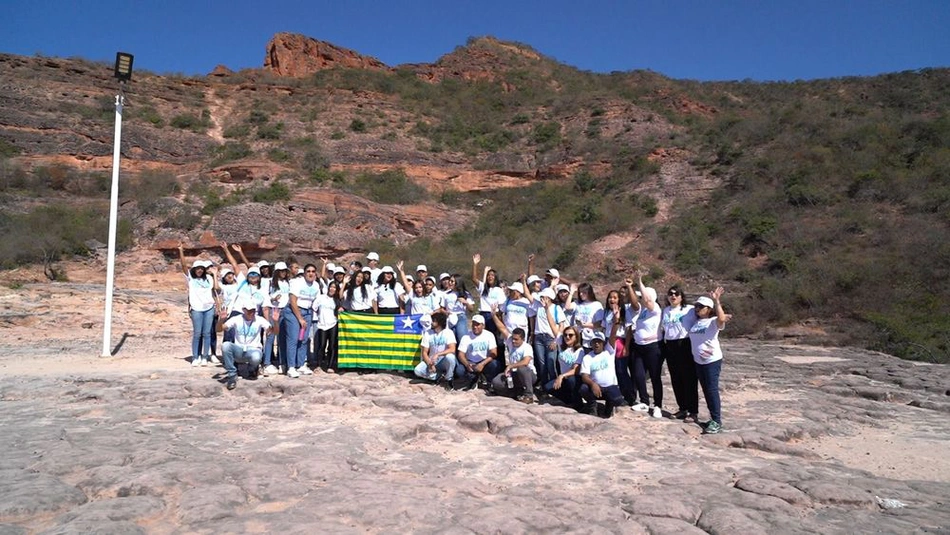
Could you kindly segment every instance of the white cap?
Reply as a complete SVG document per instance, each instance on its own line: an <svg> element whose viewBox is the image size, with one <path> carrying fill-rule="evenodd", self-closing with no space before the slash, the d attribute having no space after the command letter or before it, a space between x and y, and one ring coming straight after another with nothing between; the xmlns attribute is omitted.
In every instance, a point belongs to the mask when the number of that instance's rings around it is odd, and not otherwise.
<svg viewBox="0 0 950 535"><path fill-rule="evenodd" d="M485 320L483 316L479 314L477 314L473 316L472 320L473 324L478 323L485 324Z"/></svg>
<svg viewBox="0 0 950 535"><path fill-rule="evenodd" d="M258 268L257 267L253 267L248 270L247 275L248 277L252 275L255 275L260 276L260 272Z"/></svg>
<svg viewBox="0 0 950 535"><path fill-rule="evenodd" d="M346 269L340 266L336 266L333 270L333 272L334 274L341 273L345 274L346 273Z"/></svg>
<svg viewBox="0 0 950 535"><path fill-rule="evenodd" d="M428 271L426 266L424 265L418 265L416 269L417 273L419 271L423 271L427 272Z"/></svg>
<svg viewBox="0 0 950 535"><path fill-rule="evenodd" d="M570 287L568 285L564 284L559 284L555 287L557 292L564 291L570 291Z"/></svg>
<svg viewBox="0 0 950 535"><path fill-rule="evenodd" d="M368 267L364 267L360 270L364 273L372 273L372 269Z"/></svg>
<svg viewBox="0 0 950 535"><path fill-rule="evenodd" d="M594 334L593 330L589 328L585 328L581 330L581 339L583 347L590 347L590 342L593 338Z"/></svg>
<svg viewBox="0 0 950 535"><path fill-rule="evenodd" d="M213 265L211 261L205 260L198 260L194 262L193 267L201 267L207 269L207 268L212 266Z"/></svg>
<svg viewBox="0 0 950 535"><path fill-rule="evenodd" d="M554 290L550 288L546 288L540 292L540 296L542 297L546 297L552 300L554 300L556 297Z"/></svg>
<svg viewBox="0 0 950 535"><path fill-rule="evenodd" d="M413 276L407 274L406 276L405 274L406 279L410 282L414 282L414 280Z"/></svg>
<svg viewBox="0 0 950 535"><path fill-rule="evenodd" d="M222 279L227 275L233 273L233 271L232 270L228 268L225 268L221 271L220 276Z"/></svg>
<svg viewBox="0 0 950 535"><path fill-rule="evenodd" d="M535 282L540 282L544 279L541 278L536 275L532 275L528 277L526 282L530 285L531 284Z"/></svg>
<svg viewBox="0 0 950 535"><path fill-rule="evenodd" d="M646 287L645 286L644 291L646 295L644 296L646 297L653 301L656 301L657 297L657 293L655 289L651 287Z"/></svg>
<svg viewBox="0 0 950 535"><path fill-rule="evenodd" d="M270 265L268 261L264 260L262 260L258 262L257 265L258 268Z"/></svg>
<svg viewBox="0 0 950 535"><path fill-rule="evenodd" d="M516 282L509 285L509 291L516 291L523 294L524 293L524 289L523 285L519 282Z"/></svg>
<svg viewBox="0 0 950 535"><path fill-rule="evenodd" d="M302 275L305 273L304 269L300 268L298 268L296 274L297 275Z"/></svg>
<svg viewBox="0 0 950 535"><path fill-rule="evenodd" d="M695 302L695 304L707 307L714 308L714 301L710 297L704 296L700 296Z"/></svg>
<svg viewBox="0 0 950 535"><path fill-rule="evenodd" d="M287 264L282 261L278 261L274 266L274 270L276 271L283 270L287 270L288 268Z"/></svg>
<svg viewBox="0 0 950 535"><path fill-rule="evenodd" d="M327 265L327 270L332 273L336 268L337 267L333 262L329 262Z"/></svg>
<svg viewBox="0 0 950 535"><path fill-rule="evenodd" d="M436 279L432 276L427 276L425 279L425 281L431 281L434 283L432 284L437 284L437 283Z"/></svg>
<svg viewBox="0 0 950 535"><path fill-rule="evenodd" d="M393 274L395 273L394 269L390 266L384 266L381 271L381 273L388 273Z"/></svg>
<svg viewBox="0 0 950 535"><path fill-rule="evenodd" d="M547 270L546 274L549 275L554 278L559 278L559 272L556 268L551 268Z"/></svg>
<svg viewBox="0 0 950 535"><path fill-rule="evenodd" d="M448 278L451 278L451 275L448 273L442 273L441 275L440 273L439 279L440 281Z"/></svg>
<svg viewBox="0 0 950 535"><path fill-rule="evenodd" d="M366 258L369 260L374 260L378 261L380 258L377 252L371 252L369 253L368 253Z"/></svg>
<svg viewBox="0 0 950 535"><path fill-rule="evenodd" d="M596 331L592 334L591 341L592 342L596 340L605 341L606 341L606 337L604 333L601 331Z"/></svg>
<svg viewBox="0 0 950 535"><path fill-rule="evenodd" d="M423 328L424 329L430 329L432 325L432 323L431 316L428 314L424 314L426 315L421 316L420 321L419 319L420 324Z"/></svg>
<svg viewBox="0 0 950 535"><path fill-rule="evenodd" d="M253 299L249 298L244 298L239 300L238 306L234 308L239 308L242 310L257 310L257 305Z"/></svg>

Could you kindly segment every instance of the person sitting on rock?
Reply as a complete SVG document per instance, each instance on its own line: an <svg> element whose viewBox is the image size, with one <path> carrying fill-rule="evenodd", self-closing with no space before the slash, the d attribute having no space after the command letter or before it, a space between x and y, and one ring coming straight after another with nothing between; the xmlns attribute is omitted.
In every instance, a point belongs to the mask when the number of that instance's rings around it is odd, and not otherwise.
<svg viewBox="0 0 950 535"><path fill-rule="evenodd" d="M607 418L612 416L614 407L624 405L624 399L618 385L615 367L615 350L606 343L606 335L601 331L596 331L591 334L591 350L586 353L581 361L579 371L582 383L579 390L579 394L587 404L584 411L589 414L595 414L598 399L606 400L606 404L602 415Z"/></svg>
<svg viewBox="0 0 950 535"><path fill-rule="evenodd" d="M497 374L491 383L493 391L497 394L515 398L524 403L530 404L535 402L533 386L538 377L534 364L534 356L531 344L527 343L525 330L519 327L510 332L499 316L497 305L493 305L493 319L499 332L505 339L505 353L506 365L502 373Z"/></svg>
<svg viewBox="0 0 950 535"><path fill-rule="evenodd" d="M439 383L444 380L447 388L454 388L454 376L457 362L455 354L456 350L456 341L453 331L446 328L447 316L444 312L437 312L431 315L431 329L424 334L420 344L421 348L421 361L414 370L416 376Z"/></svg>
<svg viewBox="0 0 950 535"><path fill-rule="evenodd" d="M557 368L555 378L547 382L544 387L547 392L569 406L579 408L581 401L578 394L579 385L577 373L584 351L581 345L580 335L574 326L568 326L561 332L556 364Z"/></svg>
<svg viewBox="0 0 950 535"><path fill-rule="evenodd" d="M467 389L475 388L481 377L488 385L501 370L501 365L497 360L497 343L494 335L485 329L485 320L481 315L477 315L472 318L471 332L463 336L457 347L457 356L456 377L461 378L461 384Z"/></svg>
<svg viewBox="0 0 950 535"><path fill-rule="evenodd" d="M231 331L233 335L230 340L223 343L223 365L227 374L227 389L232 390L236 387L237 369L236 364L248 364L247 378L256 380L262 357L262 333L269 335L271 331L271 325L267 320L257 315L258 304L252 299L248 297L242 297L236 306L241 310L242 314L229 319L222 313L217 325L217 331Z"/></svg>

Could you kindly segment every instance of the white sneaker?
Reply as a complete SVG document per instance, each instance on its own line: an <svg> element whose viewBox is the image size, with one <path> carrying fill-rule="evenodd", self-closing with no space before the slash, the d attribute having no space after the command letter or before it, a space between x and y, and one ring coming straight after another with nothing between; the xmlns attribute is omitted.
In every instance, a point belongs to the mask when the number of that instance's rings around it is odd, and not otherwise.
<svg viewBox="0 0 950 535"><path fill-rule="evenodd" d="M191 362L191 366L193 367L197 367L201 365L202 359L199 357L193 357Z"/></svg>
<svg viewBox="0 0 950 535"><path fill-rule="evenodd" d="M290 367L292 368L288 368L287 372L287 376L291 378L299 378L300 374L297 369Z"/></svg>
<svg viewBox="0 0 950 535"><path fill-rule="evenodd" d="M276 366L272 365L268 365L268 366L264 368L263 373L264 376L280 375L280 371Z"/></svg>
<svg viewBox="0 0 950 535"><path fill-rule="evenodd" d="M648 410L649 408L646 404L642 403L637 403L630 408L634 411L641 412L649 411Z"/></svg>
<svg viewBox="0 0 950 535"><path fill-rule="evenodd" d="M307 366L305 365L298 368L297 369L298 373L302 375L313 375L313 371Z"/></svg>
<svg viewBox="0 0 950 535"><path fill-rule="evenodd" d="M199 364L203 367L207 367L209 364L209 358L202 358L201 360L201 364Z"/></svg>
<svg viewBox="0 0 950 535"><path fill-rule="evenodd" d="M210 358L210 363L215 365L220 364L222 363L216 355L211 355Z"/></svg>
<svg viewBox="0 0 950 535"><path fill-rule="evenodd" d="M662 418L662 412L661 408L657 407L652 407L651 412L652 417L657 418Z"/></svg>

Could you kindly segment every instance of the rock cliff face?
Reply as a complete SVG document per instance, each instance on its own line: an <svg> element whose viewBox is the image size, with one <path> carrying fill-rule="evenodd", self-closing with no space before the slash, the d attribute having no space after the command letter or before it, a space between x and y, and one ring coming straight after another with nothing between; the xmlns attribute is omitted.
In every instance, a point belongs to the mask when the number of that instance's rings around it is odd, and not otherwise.
<svg viewBox="0 0 950 535"><path fill-rule="evenodd" d="M298 34L288 33L277 33L266 46L264 69L280 76L301 77L309 75L321 70L339 67L385 70L389 67L373 57L365 56L351 50Z"/></svg>

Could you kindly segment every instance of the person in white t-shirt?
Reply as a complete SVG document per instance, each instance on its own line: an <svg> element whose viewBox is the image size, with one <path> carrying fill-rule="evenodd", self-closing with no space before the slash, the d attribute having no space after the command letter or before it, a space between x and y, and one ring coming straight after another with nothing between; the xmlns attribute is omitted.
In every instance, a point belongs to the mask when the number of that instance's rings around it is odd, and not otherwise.
<svg viewBox="0 0 950 535"><path fill-rule="evenodd" d="M394 315L400 314L401 310L400 303L402 298L406 291L402 284L396 281L395 271L389 266L385 266L381 270L379 275L376 280L377 308L379 314Z"/></svg>
<svg viewBox="0 0 950 535"><path fill-rule="evenodd" d="M463 336L457 347L457 356L456 377L460 378L460 383L467 389L474 388L482 377L487 385L501 370L501 365L497 359L497 343L494 335L485 329L485 319L480 315L475 315L472 320L471 331Z"/></svg>
<svg viewBox="0 0 950 535"><path fill-rule="evenodd" d="M638 269L636 274L640 297L633 288L633 279L624 279L628 299L636 313L636 320L633 327L632 359L628 359L633 367L632 371L637 392L639 396L639 402L631 406L634 411L647 411L650 416L662 418L663 387L662 382L662 357L659 345L659 334L662 309L657 300L656 289L643 285L642 274ZM653 393L652 403L646 388L646 373L650 377Z"/></svg>
<svg viewBox="0 0 950 535"><path fill-rule="evenodd" d="M280 341L281 359L285 364L285 372L289 378L297 378L301 375L312 375L312 370L306 366L309 344L309 336L313 302L321 292L320 285L316 282L317 276L317 267L313 264L307 264L304 269L304 274L302 278L295 278L290 281L288 306L284 308L280 324Z"/></svg>
<svg viewBox="0 0 950 535"><path fill-rule="evenodd" d="M447 315L443 312L436 312L431 315L431 329L423 337L420 344L421 348L421 361L414 371L415 375L421 378L430 380L438 383L444 380L446 387L450 389L454 388L454 376L457 362L455 353L457 343L453 331L447 328Z"/></svg>
<svg viewBox="0 0 950 535"><path fill-rule="evenodd" d="M603 305L596 298L593 288L589 282L583 282L577 288L577 298L574 309L574 324L580 329L591 329L597 331L603 331L603 324L604 312Z"/></svg>
<svg viewBox="0 0 950 535"><path fill-rule="evenodd" d="M188 286L188 294L189 312L193 326L191 366L206 366L210 363L211 355L211 342L213 338L213 323L218 303L216 293L218 282L215 271L210 261L200 260L195 261L190 269L185 266L184 259L183 244L178 244L180 265Z"/></svg>
<svg viewBox="0 0 950 535"><path fill-rule="evenodd" d="M545 390L567 405L579 409L580 398L578 393L579 385L579 378L577 373L584 353L581 343L580 335L574 326L565 326L559 337L558 351L556 363L555 378L547 382L544 386ZM547 287L545 291L552 289Z"/></svg>
<svg viewBox="0 0 950 535"><path fill-rule="evenodd" d="M314 344L312 369L319 367L325 372L332 372L336 370L338 361L338 322L337 317L342 305L340 288L336 281L332 281L328 284L326 293L318 295L312 305L315 316L316 333L314 339Z"/></svg>
<svg viewBox="0 0 950 535"><path fill-rule="evenodd" d="M237 370L236 364L248 364L248 379L256 379L262 358L262 333L269 334L270 330L270 322L256 315L258 304L248 297L242 297L236 305L241 310L243 314L227 319L222 316L217 325L217 331L234 331L233 341L223 342L223 365L227 374L227 390L235 389L236 384Z"/></svg>
<svg viewBox="0 0 950 535"><path fill-rule="evenodd" d="M434 287L434 281L429 285L423 280L417 279L411 282L411 284L403 269L404 264L401 260L397 262L397 269L404 287L412 289L411 293L407 293L404 297L406 314L415 315L420 314L424 315L439 312L445 312L444 305L444 298L441 293L427 291L428 288ZM426 267L421 265L418 267Z"/></svg>
<svg viewBox="0 0 950 535"><path fill-rule="evenodd" d="M614 349L607 344L606 337L602 331L593 331L591 335L591 349L583 356L579 369L582 384L579 390L579 394L587 403L584 412L591 414L595 413L598 399L606 400L606 404L603 416L608 418L613 415L613 408L624 405L624 399L617 382L617 378L615 369L616 361Z"/></svg>
<svg viewBox="0 0 950 535"><path fill-rule="evenodd" d="M351 312L374 313L378 313L377 306L376 293L370 281L370 272L368 268L362 268L362 270L358 271L351 275L344 283L343 289L344 301L344 307Z"/></svg>
<svg viewBox="0 0 950 535"><path fill-rule="evenodd" d="M469 331L469 315L474 309L474 303L473 298L467 289L461 275L453 274L448 277L444 282L447 289L443 293L445 304L445 308L449 315L449 327L453 329L457 340L461 340Z"/></svg>
<svg viewBox="0 0 950 535"><path fill-rule="evenodd" d="M533 296L535 305L533 349L535 361L535 367L538 371L540 384L545 385L552 381L558 376L557 368L557 360L558 352L557 341L562 331L567 325L567 319L562 309L555 304L556 295L553 288L546 288Z"/></svg>
<svg viewBox="0 0 950 535"><path fill-rule="evenodd" d="M621 293L616 290L610 290L607 295L604 305L605 313L604 319L605 333L608 345L613 347L617 361L615 366L620 389L627 403L634 405L636 397L636 392L633 381L630 375L628 363L630 359L627 353L627 332L637 318L630 303L624 303Z"/></svg>
<svg viewBox="0 0 950 535"><path fill-rule="evenodd" d="M704 428L704 434L716 434L722 431L721 406L719 383L723 355L719 340L719 334L731 317L724 312L720 299L724 291L722 287L718 287L707 296L702 296L695 301L695 311L698 320L690 327L689 335L698 378L703 391L710 417Z"/></svg>
<svg viewBox="0 0 950 535"><path fill-rule="evenodd" d="M275 264L273 274L267 289L268 297L264 307L264 318L271 322L271 331L266 338L264 348L263 366L265 375L277 375L280 371L273 363L273 359L275 343L279 329L280 319L284 309L288 305L290 280L289 275L289 269L286 263L281 261Z"/></svg>
<svg viewBox="0 0 950 535"><path fill-rule="evenodd" d="M510 332L499 316L497 306L493 307L493 319L499 332L504 336L506 345L505 358L506 365L503 372L496 375L491 384L493 391L497 394L515 398L523 403L530 404L535 402L533 386L537 379L537 374L534 364L533 349L526 339L527 335L526 331L519 327Z"/></svg>
<svg viewBox="0 0 950 535"><path fill-rule="evenodd" d="M481 260L481 255L477 253L473 255L472 281L476 286L476 290L479 295L479 313L485 320L486 329L496 336L496 341L501 339L498 332L492 317L492 306L496 304L499 308L504 304L507 298L504 290L501 286L499 278L496 271L489 266L485 266L483 273L479 276L478 267Z"/></svg>
<svg viewBox="0 0 950 535"><path fill-rule="evenodd" d="M383 271L379 264L380 258L377 252L371 252L367 254L367 266L370 271L370 278L371 284L375 285L380 276Z"/></svg>
<svg viewBox="0 0 950 535"><path fill-rule="evenodd" d="M667 295L668 306L664 308L661 319L660 338L661 353L668 366L673 390L678 409L672 416L673 418L697 423L698 405L698 380L692 355L689 331L697 319L693 305L687 303L686 295L680 286L676 285L669 288Z"/></svg>

